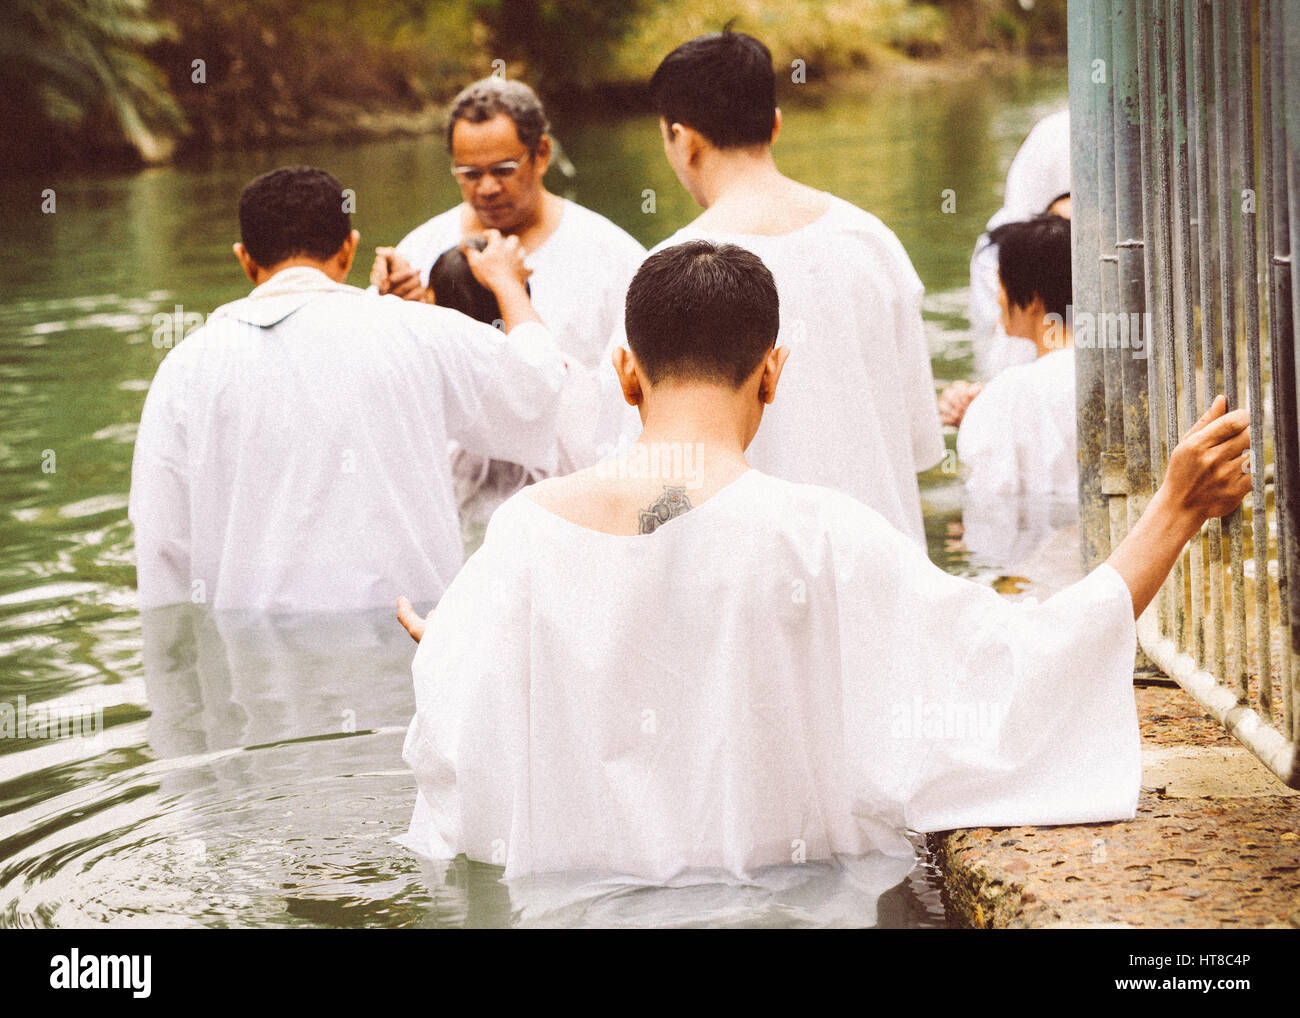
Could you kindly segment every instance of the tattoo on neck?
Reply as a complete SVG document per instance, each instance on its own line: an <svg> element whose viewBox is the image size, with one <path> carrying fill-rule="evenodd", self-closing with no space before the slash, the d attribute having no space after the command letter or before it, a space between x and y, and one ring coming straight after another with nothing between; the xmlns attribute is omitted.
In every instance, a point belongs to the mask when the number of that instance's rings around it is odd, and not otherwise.
<svg viewBox="0 0 1300 1018"><path fill-rule="evenodd" d="M644 534L652 533L660 526L667 521L683 514L693 508L687 496L685 487L674 487L665 485L663 494L647 509L641 510L639 514L639 533Z"/></svg>

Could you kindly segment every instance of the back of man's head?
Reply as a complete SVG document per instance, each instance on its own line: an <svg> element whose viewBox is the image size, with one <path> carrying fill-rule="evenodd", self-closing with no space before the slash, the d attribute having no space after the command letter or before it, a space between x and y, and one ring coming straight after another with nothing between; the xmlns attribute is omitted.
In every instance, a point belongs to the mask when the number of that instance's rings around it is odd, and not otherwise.
<svg viewBox="0 0 1300 1018"><path fill-rule="evenodd" d="M462 120L472 124L483 123L499 115L505 115L514 123L520 142L525 145L530 153L536 152L539 143L550 127L541 101L529 86L517 80L489 77L472 83L460 92L452 102L447 118L446 137L447 150L451 151L455 124Z"/></svg>
<svg viewBox="0 0 1300 1018"><path fill-rule="evenodd" d="M773 346L779 329L779 304L776 283L760 257L736 245L691 241L658 252L645 260L629 285L625 306L625 323L628 345L652 386L664 380L693 381L738 388L750 377Z"/></svg>
<svg viewBox="0 0 1300 1018"><path fill-rule="evenodd" d="M719 149L749 147L770 143L775 120L775 80L770 51L761 41L742 33L725 31L701 36L680 45L663 59L650 81L650 94L656 110L669 124L678 123L693 128Z"/></svg>
<svg viewBox="0 0 1300 1018"><path fill-rule="evenodd" d="M351 232L350 216L344 209L344 199L340 183L327 172L308 166L279 168L257 177L244 188L239 203L241 240L250 257L264 269L270 269L293 257L305 256L325 262L337 253Z"/></svg>
<svg viewBox="0 0 1300 1018"><path fill-rule="evenodd" d="M1026 221L1007 223L989 232L989 242L998 245L999 276L1009 304L1027 309L1038 295L1043 301L1045 313L1059 315L1064 322L1072 297L1070 221L1056 214L1043 214Z"/></svg>

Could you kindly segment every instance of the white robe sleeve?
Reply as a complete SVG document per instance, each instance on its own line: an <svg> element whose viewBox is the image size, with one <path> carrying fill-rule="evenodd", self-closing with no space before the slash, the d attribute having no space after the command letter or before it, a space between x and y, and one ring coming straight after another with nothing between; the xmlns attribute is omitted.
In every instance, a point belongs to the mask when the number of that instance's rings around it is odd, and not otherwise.
<svg viewBox="0 0 1300 1018"><path fill-rule="evenodd" d="M846 751L864 803L887 804L888 820L921 832L976 826L1046 825L1127 819L1134 816L1141 777L1140 744L1132 680L1137 633L1127 584L1108 563L1041 604L1008 601L991 589L941 571L915 545L885 526L873 525L866 540L847 540L836 552L841 641L844 657Z"/></svg>
<svg viewBox="0 0 1300 1018"><path fill-rule="evenodd" d="M532 321L517 326L508 334L451 310L407 303L407 321L429 340L436 355L449 438L456 440L469 452L553 473L557 466L557 418L567 373L565 361L548 329Z"/></svg>
<svg viewBox="0 0 1300 1018"><path fill-rule="evenodd" d="M900 273L897 315L894 331L897 341L897 361L909 387L907 398L910 414L913 465L917 472L927 470L942 460L946 451L938 409L936 392L922 315L923 284L908 261L906 273Z"/></svg>
<svg viewBox="0 0 1300 1018"><path fill-rule="evenodd" d="M449 859L463 853L476 860L504 863L514 833L503 819L528 812L514 808L527 789L513 793L511 776L527 773L527 719L528 715L530 600L527 558L519 543L501 537L508 528L511 508L509 501L492 517L481 547L464 565L432 614L412 664L416 705L402 755L417 779L417 798L408 834L398 840L425 858ZM463 801L459 789L464 784L478 792L470 801ZM492 725L471 725L470 718L495 718Z"/></svg>
<svg viewBox="0 0 1300 1018"><path fill-rule="evenodd" d="M185 423L182 358L178 347L163 360L148 391L135 443L128 514L134 528L140 609L189 602L191 598L190 484Z"/></svg>

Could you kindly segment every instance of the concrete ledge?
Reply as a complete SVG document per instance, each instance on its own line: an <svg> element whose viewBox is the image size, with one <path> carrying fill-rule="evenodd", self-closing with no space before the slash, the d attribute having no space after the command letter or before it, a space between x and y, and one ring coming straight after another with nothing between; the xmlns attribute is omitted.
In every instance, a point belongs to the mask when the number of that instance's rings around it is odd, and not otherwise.
<svg viewBox="0 0 1300 1018"><path fill-rule="evenodd" d="M929 844L945 880L944 901L951 923L977 928L1300 928L1300 797L1226 736L1183 691L1154 687L1136 690L1144 742L1144 785L1134 821L1061 827L978 828L929 836Z"/></svg>

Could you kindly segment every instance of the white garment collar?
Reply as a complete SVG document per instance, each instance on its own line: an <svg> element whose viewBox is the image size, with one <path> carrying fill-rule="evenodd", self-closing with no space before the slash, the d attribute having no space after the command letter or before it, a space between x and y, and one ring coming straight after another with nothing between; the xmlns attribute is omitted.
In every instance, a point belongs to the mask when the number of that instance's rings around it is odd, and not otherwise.
<svg viewBox="0 0 1300 1018"><path fill-rule="evenodd" d="M231 302L216 309L211 317L227 317L259 327L269 327L283 320L320 294L334 291L365 292L346 284L336 282L319 269L309 266L292 266L278 272L251 292L248 297Z"/></svg>

